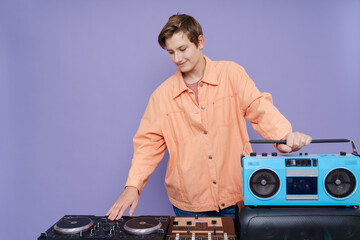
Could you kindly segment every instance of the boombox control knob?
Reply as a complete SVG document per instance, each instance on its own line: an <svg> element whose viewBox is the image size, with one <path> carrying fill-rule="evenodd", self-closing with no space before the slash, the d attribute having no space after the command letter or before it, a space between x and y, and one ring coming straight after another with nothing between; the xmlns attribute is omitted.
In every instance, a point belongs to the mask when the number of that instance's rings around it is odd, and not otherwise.
<svg viewBox="0 0 360 240"><path fill-rule="evenodd" d="M346 152L340 152L340 156L346 156Z"/></svg>
<svg viewBox="0 0 360 240"><path fill-rule="evenodd" d="M278 153L274 152L270 155L275 156L277 156L277 154Z"/></svg>
<svg viewBox="0 0 360 240"><path fill-rule="evenodd" d="M251 152L250 155L252 157L256 157L257 153L256 155L256 152Z"/></svg>
<svg viewBox="0 0 360 240"><path fill-rule="evenodd" d="M269 154L266 153L262 153L262 156L265 157Z"/></svg>

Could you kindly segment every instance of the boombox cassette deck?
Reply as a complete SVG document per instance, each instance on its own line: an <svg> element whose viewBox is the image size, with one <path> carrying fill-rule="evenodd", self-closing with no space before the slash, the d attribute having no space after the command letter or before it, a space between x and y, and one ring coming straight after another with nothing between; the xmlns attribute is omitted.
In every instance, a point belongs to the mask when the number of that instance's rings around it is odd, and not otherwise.
<svg viewBox="0 0 360 240"><path fill-rule="evenodd" d="M243 188L244 202L245 206L358 206L360 202L360 191L358 188L360 177L360 157L353 142L353 154L347 154L343 151L339 154L318 154L312 155L306 154L302 155L278 155L274 153L269 156L267 154L257 155L253 152L248 156L242 156L243 180ZM332 140L313 140L313 142L350 142L346 139ZM284 141L263 141L250 141L250 143L284 143Z"/></svg>

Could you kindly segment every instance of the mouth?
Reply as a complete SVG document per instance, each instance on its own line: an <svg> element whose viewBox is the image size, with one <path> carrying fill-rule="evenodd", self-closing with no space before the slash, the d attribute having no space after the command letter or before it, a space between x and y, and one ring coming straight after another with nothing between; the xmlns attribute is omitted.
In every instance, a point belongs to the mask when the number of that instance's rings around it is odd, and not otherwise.
<svg viewBox="0 0 360 240"><path fill-rule="evenodd" d="M181 67L185 65L187 61L186 61L182 63L179 63L178 66Z"/></svg>

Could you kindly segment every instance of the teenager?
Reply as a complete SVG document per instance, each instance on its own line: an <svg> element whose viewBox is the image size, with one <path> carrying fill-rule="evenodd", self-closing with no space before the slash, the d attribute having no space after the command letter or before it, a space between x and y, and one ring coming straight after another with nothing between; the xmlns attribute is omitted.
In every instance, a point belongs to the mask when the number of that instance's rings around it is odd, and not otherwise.
<svg viewBox="0 0 360 240"><path fill-rule="evenodd" d="M184 14L171 16L160 33L158 39L160 46L166 50L174 64L178 67L176 73L160 85L152 94L137 132L134 138L134 153L130 170L124 191L106 215L110 220L119 219L130 206L129 215L133 215L139 200L139 196L151 174L162 159L167 148L169 156L165 181L165 185L176 215L221 216L234 216L235 210L234 205L243 199L242 191L241 158L243 147L249 139L245 120L249 120L253 127L264 139L271 140L286 139L286 144L274 145L282 153L296 151L311 142L310 136L297 132L292 132L291 124L273 105L271 95L267 93L261 93L242 67L234 62L224 61L212 61L202 53L205 43L201 25L192 17ZM246 144L245 154L252 152L251 145Z"/></svg>

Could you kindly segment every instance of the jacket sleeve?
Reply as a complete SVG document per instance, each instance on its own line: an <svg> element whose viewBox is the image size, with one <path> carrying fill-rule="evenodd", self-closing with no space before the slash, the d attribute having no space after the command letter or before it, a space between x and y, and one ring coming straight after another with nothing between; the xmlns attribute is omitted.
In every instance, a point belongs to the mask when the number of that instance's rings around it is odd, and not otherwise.
<svg viewBox="0 0 360 240"><path fill-rule="evenodd" d="M256 87L254 83L243 68L237 64L235 74L237 81L239 92L238 92L241 109L243 115L252 125L255 131L265 139L268 140L279 140L284 138L288 133L292 132L292 128L290 123L278 110L273 104L272 98L271 94L265 92L261 93Z"/></svg>
<svg viewBox="0 0 360 240"><path fill-rule="evenodd" d="M143 189L149 177L158 165L162 159L166 150L166 146L161 128L161 118L159 106L155 91L151 97L141 121L138 130L133 139L134 149L134 153L131 166L125 187L130 186L136 187L140 193Z"/></svg>

